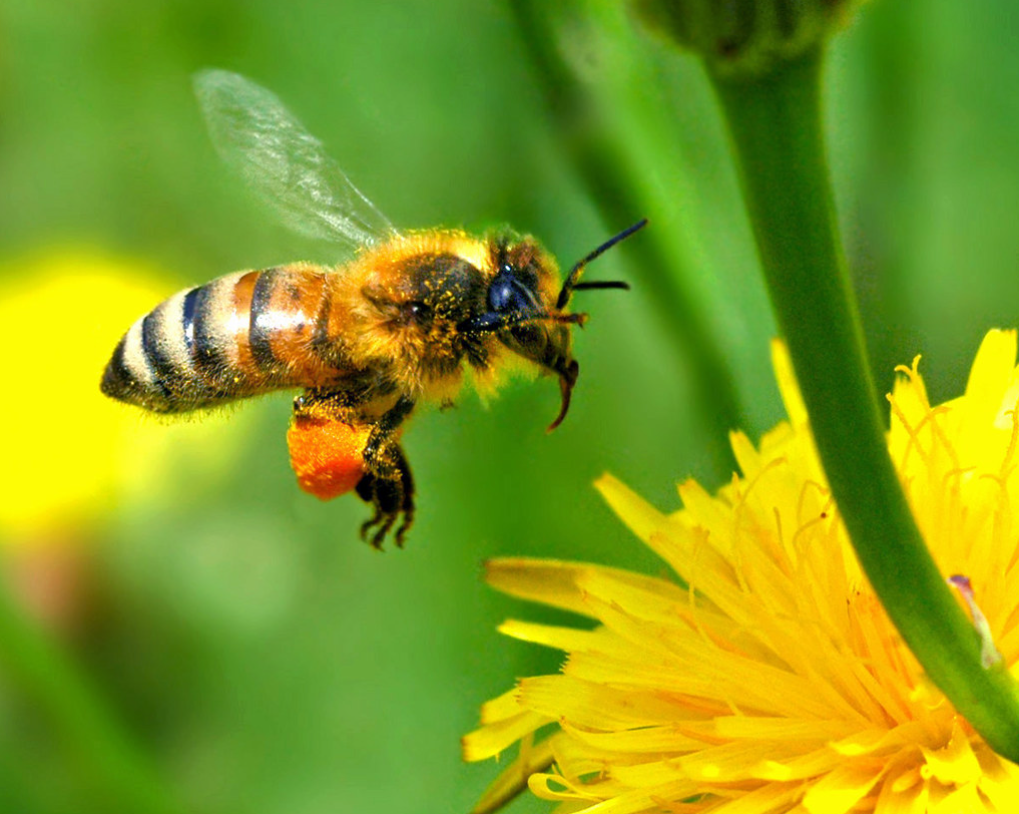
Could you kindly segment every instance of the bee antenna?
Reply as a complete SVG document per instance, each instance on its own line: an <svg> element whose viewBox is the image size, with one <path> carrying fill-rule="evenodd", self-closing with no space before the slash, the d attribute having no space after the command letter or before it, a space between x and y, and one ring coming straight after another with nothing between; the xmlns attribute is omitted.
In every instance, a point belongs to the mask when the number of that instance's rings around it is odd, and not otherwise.
<svg viewBox="0 0 1019 814"><path fill-rule="evenodd" d="M573 291L580 289L603 288L629 288L625 283L613 282L605 284L595 283L580 283L579 279L586 265L615 245L641 229L648 224L648 220L644 218L611 238L588 254L574 265L564 282L556 303L557 309L562 309L568 303Z"/></svg>
<svg viewBox="0 0 1019 814"><path fill-rule="evenodd" d="M630 290L631 287L629 283L624 281L589 281L575 283L572 287L572 291L596 289L613 289Z"/></svg>

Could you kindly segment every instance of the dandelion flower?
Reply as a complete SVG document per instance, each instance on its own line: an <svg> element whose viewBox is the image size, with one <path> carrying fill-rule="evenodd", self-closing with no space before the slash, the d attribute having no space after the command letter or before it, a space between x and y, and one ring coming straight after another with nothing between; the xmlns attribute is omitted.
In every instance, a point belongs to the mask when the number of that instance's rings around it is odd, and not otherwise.
<svg viewBox="0 0 1019 814"><path fill-rule="evenodd" d="M561 674L521 679L516 688L482 706L481 727L464 738L465 759L484 760L521 741L520 753L479 803L478 810L493 809L526 783L537 796L563 803L562 811L607 814L722 812L733 814L880 812L1003 812L1019 810L1019 767L994 754L924 674L892 625L856 561L821 468L788 358L776 343L773 360L789 419L764 436L757 449L739 432L731 438L741 473L714 496L691 480L679 488L684 509L663 515L609 475L596 485L621 518L679 577L651 577L597 565L518 559L491 562L488 580L504 592L582 614L598 623L592 630L507 621L500 630L515 638L559 649L568 654ZM1019 383L1015 332L991 331L982 342L963 397L932 408L917 365L902 369L892 392L889 448L922 532L942 573L966 576L998 650L1013 673L1019 673L1019 521L1009 499L1018 486L1017 464Z"/></svg>

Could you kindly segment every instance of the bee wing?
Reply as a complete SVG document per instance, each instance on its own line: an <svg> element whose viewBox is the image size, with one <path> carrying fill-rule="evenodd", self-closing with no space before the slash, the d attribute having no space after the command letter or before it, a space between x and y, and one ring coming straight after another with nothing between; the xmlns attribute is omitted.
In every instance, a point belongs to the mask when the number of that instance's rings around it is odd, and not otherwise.
<svg viewBox="0 0 1019 814"><path fill-rule="evenodd" d="M327 154L322 143L308 132L274 94L238 74L209 68L196 74L194 80L195 92L215 147L227 163L243 177L256 194L278 214L289 228L303 235L359 246L376 242L395 233L394 227Z"/></svg>

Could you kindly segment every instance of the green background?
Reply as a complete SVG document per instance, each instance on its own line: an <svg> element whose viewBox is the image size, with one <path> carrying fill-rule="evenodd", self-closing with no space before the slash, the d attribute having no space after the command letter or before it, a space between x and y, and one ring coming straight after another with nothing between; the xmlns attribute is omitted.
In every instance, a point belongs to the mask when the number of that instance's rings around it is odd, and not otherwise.
<svg viewBox="0 0 1019 814"><path fill-rule="evenodd" d="M466 811L496 773L496 764L462 765L457 739L476 725L478 706L521 676L556 669L559 657L501 639L493 628L509 614L556 618L495 594L481 583L481 562L496 554L575 558L661 569L601 503L590 483L608 469L663 508L676 508L674 483L691 475L717 487L729 473L712 420L712 396L699 391L689 349L676 345L671 304L652 294L677 268L649 268L631 244L598 260L591 277L630 279L633 292L584 295L593 319L576 340L582 373L570 417L555 434L544 433L559 404L554 381L517 382L487 406L466 394L456 410L418 414L404 443L419 485L419 514L405 551L373 552L355 534L368 509L352 497L323 505L297 491L285 451L288 397L264 398L243 408L256 415L234 473L212 483L181 466L169 473L160 499L128 501L107 515L94 556L98 611L89 612L88 634L66 645L190 810L269 813ZM167 3L5 0L0 5L0 262L49 246L80 245L153 262L188 287L227 272L301 259L335 262L331 247L304 241L276 227L214 155L191 92L190 74L207 65L237 70L277 93L393 222L402 227L461 226L477 231L505 223L538 236L566 265L641 215L692 260L684 282L734 380L742 427L756 437L782 415L767 356L773 329L716 109L697 63L622 27L591 38L580 25L569 29L564 51L606 108L604 124L629 150L646 207L623 222L606 222L577 172L560 119L548 117L543 89L507 6L463 1L385 4L196 0ZM840 215L879 387L888 389L892 368L920 353L932 401L959 394L979 339L989 327L1014 327L1019 303L1019 108L1016 12L1011 3L893 2L870 3L852 29L837 40L829 67L829 131ZM73 752L54 737L32 700L0 676L0 811L105 812ZM640 86L608 89L618 59L639 67ZM631 97L658 110L653 131L624 104ZM4 382L4 398L24 397L28 383ZM617 41L624 54L608 54L604 36ZM529 799L514 810L545 810Z"/></svg>

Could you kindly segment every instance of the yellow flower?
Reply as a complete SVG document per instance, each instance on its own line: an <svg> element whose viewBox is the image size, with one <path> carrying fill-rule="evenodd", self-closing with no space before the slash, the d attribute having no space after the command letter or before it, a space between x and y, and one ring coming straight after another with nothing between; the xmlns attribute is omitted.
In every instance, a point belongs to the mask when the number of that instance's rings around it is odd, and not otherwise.
<svg viewBox="0 0 1019 814"><path fill-rule="evenodd" d="M211 440L215 434L223 436L221 420L194 426L155 421L138 410L112 401L99 393L99 378L117 342L131 323L173 292L173 282L145 264L109 258L92 251L48 252L0 267L0 344L4 349L0 366L5 396L0 400L0 439L3 443L0 477L0 539L7 543L75 538L116 497L150 491L165 479L167 461L175 455L195 455L203 458L203 470L216 465L230 445Z"/></svg>
<svg viewBox="0 0 1019 814"><path fill-rule="evenodd" d="M509 621L500 630L519 639L557 648L569 654L561 674L522 679L516 688L482 706L482 727L464 737L465 759L482 760L521 740L521 752L477 806L490 811L526 783L537 796L564 802L563 811L620 814L655 811L739 814L877 812L1007 812L1019 810L1019 767L994 754L923 673L895 630L859 568L824 479L787 355L776 343L773 360L790 420L765 435L757 449L739 432L731 440L742 473L713 497L692 480L679 487L684 509L663 515L608 475L597 486L625 523L668 564L680 579L655 578L596 565L534 560L497 560L489 565L489 582L512 595L574 611L598 622L593 630ZM902 369L891 396L889 447L921 529L942 573L968 576L995 643L1012 672L1019 675L1019 524L1009 502L1017 487L1019 379L1015 332L991 331L980 347L963 397L931 408L917 365Z"/></svg>

